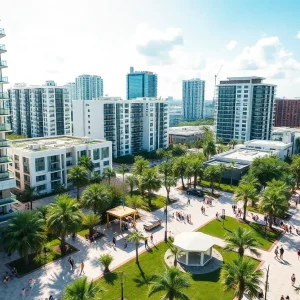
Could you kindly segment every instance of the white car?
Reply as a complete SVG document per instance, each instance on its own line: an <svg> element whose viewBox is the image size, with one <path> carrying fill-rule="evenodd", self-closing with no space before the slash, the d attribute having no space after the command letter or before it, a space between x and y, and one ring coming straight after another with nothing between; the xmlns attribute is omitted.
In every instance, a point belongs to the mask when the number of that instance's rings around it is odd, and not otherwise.
<svg viewBox="0 0 300 300"><path fill-rule="evenodd" d="M156 227L160 226L162 222L162 221L158 219L153 219L155 220L151 220L147 222L143 225L144 229L144 230L148 230L149 231Z"/></svg>

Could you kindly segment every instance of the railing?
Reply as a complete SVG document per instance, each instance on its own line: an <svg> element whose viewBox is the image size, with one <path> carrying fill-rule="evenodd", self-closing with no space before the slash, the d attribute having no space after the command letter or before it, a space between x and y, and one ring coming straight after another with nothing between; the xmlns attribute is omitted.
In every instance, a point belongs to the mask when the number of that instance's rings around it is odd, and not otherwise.
<svg viewBox="0 0 300 300"><path fill-rule="evenodd" d="M16 196L14 195L9 196L11 197L4 198L0 198L0 205L4 205L11 204L16 202Z"/></svg>
<svg viewBox="0 0 300 300"><path fill-rule="evenodd" d="M6 51L6 49L5 45L1 44L0 45L0 51Z"/></svg>
<svg viewBox="0 0 300 300"><path fill-rule="evenodd" d="M0 115L9 115L10 114L10 110L8 109L6 109L0 108Z"/></svg>
<svg viewBox="0 0 300 300"><path fill-rule="evenodd" d="M9 147L10 145L8 141L4 141L0 142L0 147Z"/></svg>
<svg viewBox="0 0 300 300"><path fill-rule="evenodd" d="M0 67L7 67L7 62L5 61L0 61Z"/></svg>
<svg viewBox="0 0 300 300"><path fill-rule="evenodd" d="M0 92L0 99L9 99L9 94L6 92ZM1 82L1 77L0 80Z"/></svg>
<svg viewBox="0 0 300 300"><path fill-rule="evenodd" d="M0 182L1 180L5 180L11 177L9 176L11 175L10 172L7 171L7 172L0 173Z"/></svg>
<svg viewBox="0 0 300 300"><path fill-rule="evenodd" d="M7 163L11 161L9 157L7 156L1 156L0 159L0 163Z"/></svg>
<svg viewBox="0 0 300 300"><path fill-rule="evenodd" d="M0 124L0 131L10 131L11 129L11 125L9 124Z"/></svg>

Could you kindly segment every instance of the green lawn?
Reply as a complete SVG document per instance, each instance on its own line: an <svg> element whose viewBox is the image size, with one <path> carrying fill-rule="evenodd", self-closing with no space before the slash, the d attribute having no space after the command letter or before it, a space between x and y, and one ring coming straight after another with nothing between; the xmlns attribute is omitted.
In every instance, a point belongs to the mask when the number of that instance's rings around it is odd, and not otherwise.
<svg viewBox="0 0 300 300"><path fill-rule="evenodd" d="M24 260L25 259L21 258L10 263L8 264L12 267L16 268L19 275L22 276L26 274L39 268L48 263L56 260L62 257L61 252L54 249L60 244L60 240L56 239L49 239L45 247L49 250L48 251L46 257L43 250L41 254L33 254L29 255L30 262L28 266L24 266ZM66 254L66 255L74 252L78 250L70 245L69 244L69 249Z"/></svg>
<svg viewBox="0 0 300 300"><path fill-rule="evenodd" d="M267 231L267 236L265 239L265 233L264 226L254 223L242 223L234 218L226 216L226 218L224 221L224 228L222 228L222 220L214 220L210 222L198 231L217 237L224 239L225 235L226 234L231 232L239 226L247 229L254 233L256 239L260 245L259 249L260 248L264 250L268 250L271 246L278 238L281 232L279 231Z"/></svg>
<svg viewBox="0 0 300 300"><path fill-rule="evenodd" d="M85 235L89 233L89 230L87 226L83 225L82 224L82 229L81 230L77 232L77 234L84 238L85 238Z"/></svg>
<svg viewBox="0 0 300 300"><path fill-rule="evenodd" d="M116 300L120 295L120 289L119 272L123 270L126 275L124 295L128 300L147 299L148 287L151 277L155 274L161 274L164 269L164 254L168 248L168 244L162 243L150 252L140 255L140 266L137 266L134 259L99 280L102 287L107 291L103 293L103 299L110 300ZM220 280L220 269L211 273L203 275L196 275L192 276L192 286L184 291L191 299L204 300L233 300L233 292L224 293ZM238 257L237 253L231 252L223 252L222 248L216 246L215 248L222 254L225 263L231 262ZM157 293L148 299L155 300L161 299L162 294ZM256 266L258 266L259 261L251 259Z"/></svg>
<svg viewBox="0 0 300 300"><path fill-rule="evenodd" d="M235 193L234 192L234 191L236 187L237 186L232 185L231 187L229 184L221 183L219 188L219 184L217 183L215 183L214 188L220 190L227 192ZM199 185L203 187L210 188L210 182L203 180L201 180L201 183Z"/></svg>

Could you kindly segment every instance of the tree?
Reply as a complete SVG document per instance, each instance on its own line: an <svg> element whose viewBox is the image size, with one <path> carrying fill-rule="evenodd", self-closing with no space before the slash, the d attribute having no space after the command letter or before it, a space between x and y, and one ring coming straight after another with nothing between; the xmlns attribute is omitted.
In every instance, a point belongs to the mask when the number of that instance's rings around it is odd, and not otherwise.
<svg viewBox="0 0 300 300"><path fill-rule="evenodd" d="M30 208L32 211L33 207L33 201L36 197L36 189L35 187L25 186L25 188L20 194L20 201L25 203L30 202Z"/></svg>
<svg viewBox="0 0 300 300"><path fill-rule="evenodd" d="M138 195L133 195L130 197L126 197L126 203L129 203L131 207L132 206L135 209L142 207L144 203L142 196Z"/></svg>
<svg viewBox="0 0 300 300"><path fill-rule="evenodd" d="M108 254L105 254L101 255L99 259L100 263L104 266L105 270L104 268L104 273L106 273L110 272L109 267L113 260L114 259L113 256L107 253Z"/></svg>
<svg viewBox="0 0 300 300"><path fill-rule="evenodd" d="M66 300L85 300L100 299L101 293L102 295L103 290L98 283L93 281L89 282L88 281L87 277L82 277L78 279L77 279L65 287L63 299Z"/></svg>
<svg viewBox="0 0 300 300"><path fill-rule="evenodd" d="M239 184L250 184L254 186L256 188L257 192L259 192L261 188L261 186L258 180L254 175L253 173L249 172L243 176L240 181Z"/></svg>
<svg viewBox="0 0 300 300"><path fill-rule="evenodd" d="M45 225L46 224L48 211L49 211L49 205L42 205L44 206L37 207L37 210L40 215L40 216L44 221Z"/></svg>
<svg viewBox="0 0 300 300"><path fill-rule="evenodd" d="M273 222L273 218L274 216L283 215L287 213L288 209L287 200L286 202L286 197L279 188L269 188L267 187L264 191L261 198L259 205L260 210L263 212L268 214L269 218L268 217L269 227L272 228Z"/></svg>
<svg viewBox="0 0 300 300"><path fill-rule="evenodd" d="M94 169L94 165L92 161L91 157L87 156L81 156L79 159L79 166L80 166L84 167L87 171L90 176L91 171L92 173Z"/></svg>
<svg viewBox="0 0 300 300"><path fill-rule="evenodd" d="M160 148L156 150L156 155L158 158L163 159L165 156L165 152L166 150L162 148Z"/></svg>
<svg viewBox="0 0 300 300"><path fill-rule="evenodd" d="M185 174L184 175L187 179L187 184L190 189L191 186L191 179L194 175L194 170L192 165L190 161L188 161L187 166L185 170Z"/></svg>
<svg viewBox="0 0 300 300"><path fill-rule="evenodd" d="M178 256L182 255L183 253L184 255L184 251L177 247L172 244L171 244L169 248L169 249L171 253L167 258L168 259L172 257L174 257L174 267L177 267L177 260Z"/></svg>
<svg viewBox="0 0 300 300"><path fill-rule="evenodd" d="M255 271L255 265L247 259L239 259L234 261L231 263L227 262L222 268L221 273L221 278L223 286L225 291L228 291L234 289L235 294L234 295L238 300L242 300L245 291L247 290L249 295L251 299L257 296L257 294L263 273L261 270Z"/></svg>
<svg viewBox="0 0 300 300"><path fill-rule="evenodd" d="M217 137L217 141L216 139L217 144L223 144L224 143L224 139L220 137L218 139Z"/></svg>
<svg viewBox="0 0 300 300"><path fill-rule="evenodd" d="M298 155L293 155L292 158L292 163L290 167L291 171L292 171L296 178L297 189L298 187L299 189L300 175L300 156ZM298 140L300 141L299 137L298 139L297 137L297 142Z"/></svg>
<svg viewBox="0 0 300 300"><path fill-rule="evenodd" d="M230 232L225 235L225 243L226 245L224 249L226 251L233 251L237 250L240 257L241 259L244 255L244 251L248 249L250 253L255 255L260 258L260 254L256 249L259 245L256 239L256 238L251 231L245 229L240 227L239 227L234 230L235 231Z"/></svg>
<svg viewBox="0 0 300 300"><path fill-rule="evenodd" d="M125 173L129 172L129 169L127 165L125 164L121 164L118 169L119 171L122 175L122 180L124 184L124 181Z"/></svg>
<svg viewBox="0 0 300 300"><path fill-rule="evenodd" d="M219 186L220 188L221 181L223 174L228 168L224 163L220 163L218 166L220 171L219 182Z"/></svg>
<svg viewBox="0 0 300 300"><path fill-rule="evenodd" d="M81 198L81 203L84 208L92 209L95 215L96 214L100 214L100 215L105 212L105 210L109 207L110 203L110 196L108 190L106 186L102 184L90 184L83 192Z"/></svg>
<svg viewBox="0 0 300 300"><path fill-rule="evenodd" d="M299 153L300 143L300 138L298 137L297 136L295 143L295 145L297 149L297 153Z"/></svg>
<svg viewBox="0 0 300 300"><path fill-rule="evenodd" d="M231 144L233 150L234 148L235 150L235 147L238 143L236 139L232 139L229 143L230 146Z"/></svg>
<svg viewBox="0 0 300 300"><path fill-rule="evenodd" d="M41 250L44 245L46 241L46 232L44 224L44 220L41 218L39 213L31 211L25 211L19 213L10 220L9 221L7 227L4 228L2 241L5 250L10 253L14 252L18 252L19 254L24 260L25 265L29 265L29 253L33 253Z"/></svg>
<svg viewBox="0 0 300 300"><path fill-rule="evenodd" d="M276 189L278 189L281 194L286 197L286 199L287 201L290 196L291 191L289 186L287 186L287 185L284 181L280 180L273 179L272 181L268 182L267 183L267 188Z"/></svg>
<svg viewBox="0 0 300 300"><path fill-rule="evenodd" d="M132 234L128 236L127 240L128 242L132 242L135 243L136 251L136 264L139 264L138 249L140 241L145 239L145 238L142 233L141 233L138 231L133 231L133 233Z"/></svg>
<svg viewBox="0 0 300 300"><path fill-rule="evenodd" d="M76 232L81 229L82 223L82 214L78 207L78 203L70 196L68 194L64 194L56 197L56 201L50 205L47 222L47 225L50 231L51 232L60 237L61 242L60 245L61 253L65 255L66 249L66 244L65 240L67 234L70 234Z"/></svg>
<svg viewBox="0 0 300 300"><path fill-rule="evenodd" d="M191 276L187 273L180 272L177 267L169 267L167 265L163 274L154 275L151 286L150 287L148 297L158 292L165 292L161 299L168 300L176 300L174 299L183 300L189 300L190 298L185 294L184 294L183 290L189 288L191 285L190 280Z"/></svg>
<svg viewBox="0 0 300 300"><path fill-rule="evenodd" d="M207 166L204 172L204 178L210 182L211 192L213 195L214 191L214 182L217 182L219 180L220 176L220 168L217 166L213 165L211 166Z"/></svg>
<svg viewBox="0 0 300 300"><path fill-rule="evenodd" d="M75 188L76 186L77 192L77 200L79 200L79 194L80 188L88 184L89 179L88 178L88 174L85 168L81 166L73 166L69 171L67 177L68 181L70 181Z"/></svg>
<svg viewBox="0 0 300 300"><path fill-rule="evenodd" d="M232 186L233 177L234 169L236 165L236 162L232 160L230 163L231 178L230 186Z"/></svg>
<svg viewBox="0 0 300 300"><path fill-rule="evenodd" d="M99 216L95 214L84 214L83 217L83 222L82 220L83 225L84 225L88 226L89 232L89 237L91 238L93 234L94 228L97 224L99 224L101 220L100 216Z"/></svg>
<svg viewBox="0 0 300 300"><path fill-rule="evenodd" d="M198 180L198 177L202 178L204 173L204 167L203 163L204 159L204 156L200 157L199 156L192 159L190 163L193 171L194 181L194 188L196 188Z"/></svg>
<svg viewBox="0 0 300 300"><path fill-rule="evenodd" d="M183 189L185 189L184 181L185 171L185 170L187 166L187 161L185 157L179 157L174 160L174 174L176 177L180 177L181 179Z"/></svg>
<svg viewBox="0 0 300 300"><path fill-rule="evenodd" d="M214 139L214 133L208 126L204 126L200 129L202 129L204 133L203 136L204 143L207 143L209 141L213 141Z"/></svg>
<svg viewBox="0 0 300 300"><path fill-rule="evenodd" d="M112 183L111 182L111 178L116 177L116 172L111 168L105 168L103 172L103 177L108 179L108 184Z"/></svg>
<svg viewBox="0 0 300 300"><path fill-rule="evenodd" d="M94 172L93 171L92 176L90 180L90 183L95 184L95 183L97 184L101 183L102 179L101 174L100 176L99 172Z"/></svg>
<svg viewBox="0 0 300 300"><path fill-rule="evenodd" d="M148 203L149 209L151 206L151 197L152 191L157 191L161 188L162 182L161 184L161 180L156 169L147 169L143 172L142 177L142 187L148 191Z"/></svg>
<svg viewBox="0 0 300 300"><path fill-rule="evenodd" d="M149 161L140 156L136 156L135 159L135 161L132 167L132 171L133 175L139 176L138 177L140 194L142 195L143 193L142 179L142 175L145 170L149 168Z"/></svg>
<svg viewBox="0 0 300 300"><path fill-rule="evenodd" d="M255 187L252 184L248 183L250 184L244 183L246 184L239 184L235 191L234 200L236 202L242 201L243 203L243 209L244 211L243 216L243 220L246 221L246 218L247 208L249 200L252 201L252 204L256 202L255 200L257 199L257 191Z"/></svg>
<svg viewBox="0 0 300 300"><path fill-rule="evenodd" d="M205 142L203 148L203 153L208 160L211 156L216 154L216 148L215 144L213 140L209 140Z"/></svg>
<svg viewBox="0 0 300 300"><path fill-rule="evenodd" d="M179 157L185 155L186 151L186 149L181 145L177 144L173 144L172 147L171 152L173 157Z"/></svg>
<svg viewBox="0 0 300 300"><path fill-rule="evenodd" d="M129 185L130 189L130 194L132 198L133 189L137 186L138 186L139 180L138 182L138 178L134 175L130 175L126 177L125 182L126 183Z"/></svg>

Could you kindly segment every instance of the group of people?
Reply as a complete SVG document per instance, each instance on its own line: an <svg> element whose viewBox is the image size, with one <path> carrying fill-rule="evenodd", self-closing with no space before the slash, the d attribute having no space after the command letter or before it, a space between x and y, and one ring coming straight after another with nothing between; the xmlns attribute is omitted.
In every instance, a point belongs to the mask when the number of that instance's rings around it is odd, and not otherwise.
<svg viewBox="0 0 300 300"><path fill-rule="evenodd" d="M15 267L13 267L11 271L11 273L10 275L7 271L3 279L3 281L4 285L8 286L8 281L9 283L10 278L15 278L13 277L17 276L17 271Z"/></svg>
<svg viewBox="0 0 300 300"><path fill-rule="evenodd" d="M252 213L251 212L251 216L252 220L257 221L259 220L259 218L257 214L256 215Z"/></svg>
<svg viewBox="0 0 300 300"><path fill-rule="evenodd" d="M290 300L290 297L288 295L284 298L283 294L280 299L281 300Z"/></svg>
<svg viewBox="0 0 300 300"><path fill-rule="evenodd" d="M173 218L176 218L176 220L183 221L188 223L191 224L191 214L186 214L182 212L176 211L177 212L173 212Z"/></svg>

